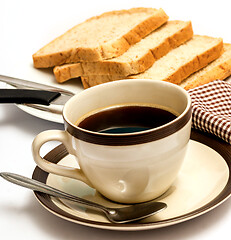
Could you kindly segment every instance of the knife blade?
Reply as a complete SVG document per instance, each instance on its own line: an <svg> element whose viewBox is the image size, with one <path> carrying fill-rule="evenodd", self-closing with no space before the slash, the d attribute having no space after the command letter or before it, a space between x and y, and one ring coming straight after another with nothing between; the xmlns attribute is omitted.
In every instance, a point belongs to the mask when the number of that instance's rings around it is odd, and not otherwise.
<svg viewBox="0 0 231 240"><path fill-rule="evenodd" d="M43 90L59 92L62 94L73 96L74 95L72 92L65 90L61 88L54 87L52 86L39 83L34 82L32 81L24 80L17 78L10 77L8 76L0 75L0 81L8 84L17 88L21 88L28 89L26 88L33 89Z"/></svg>

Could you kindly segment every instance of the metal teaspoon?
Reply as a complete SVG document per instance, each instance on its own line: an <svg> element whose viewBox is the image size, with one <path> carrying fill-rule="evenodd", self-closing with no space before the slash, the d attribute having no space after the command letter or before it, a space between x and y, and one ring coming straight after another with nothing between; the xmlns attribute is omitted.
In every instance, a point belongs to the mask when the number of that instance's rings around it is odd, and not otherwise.
<svg viewBox="0 0 231 240"><path fill-rule="evenodd" d="M66 199L94 208L99 209L104 212L109 221L116 223L126 223L142 219L150 216L159 212L167 207L167 203L151 201L142 203L135 204L123 207L117 208L109 208L93 202L71 195L49 186L36 180L32 179L16 174L12 173L2 172L0 176L6 180L13 183L30 189L36 191L42 192L53 196L62 198Z"/></svg>

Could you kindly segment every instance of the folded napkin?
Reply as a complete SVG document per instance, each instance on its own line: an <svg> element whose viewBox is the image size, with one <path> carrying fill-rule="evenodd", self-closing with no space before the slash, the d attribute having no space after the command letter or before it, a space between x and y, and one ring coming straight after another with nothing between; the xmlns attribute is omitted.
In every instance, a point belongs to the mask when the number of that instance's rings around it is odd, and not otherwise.
<svg viewBox="0 0 231 240"><path fill-rule="evenodd" d="M192 127L198 129L214 134L227 142L231 144L231 84L227 82L219 80L214 81L209 83L195 88L188 91L191 97L192 101Z"/></svg>

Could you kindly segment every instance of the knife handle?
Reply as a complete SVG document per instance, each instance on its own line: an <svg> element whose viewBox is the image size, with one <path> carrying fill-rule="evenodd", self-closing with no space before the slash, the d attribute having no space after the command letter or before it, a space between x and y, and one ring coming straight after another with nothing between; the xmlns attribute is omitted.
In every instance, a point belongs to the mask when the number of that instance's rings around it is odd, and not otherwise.
<svg viewBox="0 0 231 240"><path fill-rule="evenodd" d="M55 92L42 90L38 90L18 89L0 89L0 103L13 103L22 104L26 103L35 104L49 105L52 101L53 100L60 96L60 94L59 92Z"/></svg>

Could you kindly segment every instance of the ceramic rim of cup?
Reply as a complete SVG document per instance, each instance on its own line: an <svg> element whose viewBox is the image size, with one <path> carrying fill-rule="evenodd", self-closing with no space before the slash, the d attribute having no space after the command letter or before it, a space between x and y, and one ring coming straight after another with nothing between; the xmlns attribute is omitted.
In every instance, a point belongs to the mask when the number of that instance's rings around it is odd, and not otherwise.
<svg viewBox="0 0 231 240"><path fill-rule="evenodd" d="M64 120L65 128L70 134L78 139L91 143L102 145L119 146L140 144L158 140L168 136L176 132L182 128L190 121L192 112L191 105L191 99L186 90L174 84L166 82L161 82L161 84L171 84L180 91L184 94L187 99L187 105L182 113L173 120L161 126L142 131L137 132L117 134L105 133L96 132L84 129L77 126L75 124L68 120L67 116L65 109L66 109L66 105L70 103L75 98L80 94L73 96L66 104L63 111L63 116ZM123 82L130 81L128 82L137 81L141 80L121 80L117 81L111 82L95 86L85 90L81 94L85 91L91 91L95 88L99 87L102 85L118 84L115 82L125 81Z"/></svg>

